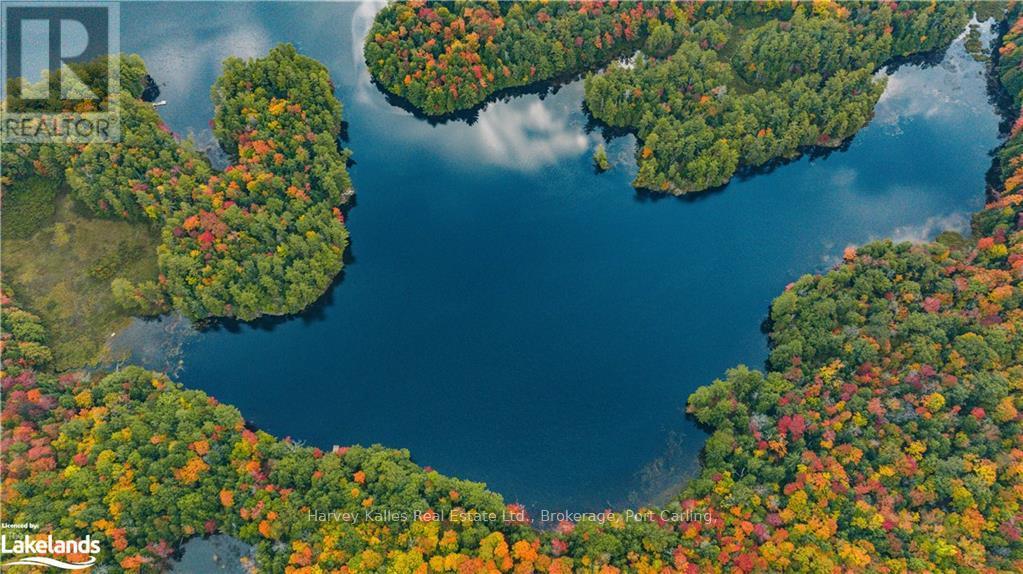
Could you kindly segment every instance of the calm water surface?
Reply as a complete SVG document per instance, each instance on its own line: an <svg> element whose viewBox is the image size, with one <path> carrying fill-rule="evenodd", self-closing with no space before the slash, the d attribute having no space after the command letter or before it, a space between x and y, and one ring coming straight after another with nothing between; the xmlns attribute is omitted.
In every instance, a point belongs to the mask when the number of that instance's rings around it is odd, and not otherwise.
<svg viewBox="0 0 1023 574"><path fill-rule="evenodd" d="M375 443L410 449L415 461L461 477L484 481L509 498L537 508L591 510L649 496L667 482L640 480L640 470L658 479L690 470L706 436L682 415L687 395L737 364L762 365L767 342L759 329L771 299L800 274L822 270L836 261L844 247L887 236L922 240L946 228L964 229L968 213L980 207L990 150L998 144L998 117L987 99L982 69L956 45L938 67L904 66L891 77L874 120L847 149L819 159L806 158L689 200L640 196L628 185L634 173L632 137L615 139L609 146L615 169L595 175L589 155L602 136L586 129L580 82L545 97L528 95L488 106L473 124L457 121L434 126L390 104L370 82L361 58L361 41L379 4L124 3L122 7L122 48L141 54L164 88L162 114L175 131L209 142L209 89L227 55L258 56L284 40L328 66L345 106L358 204L349 213L353 261L324 300L301 318L208 330L184 341L180 380L239 407L246 417L266 431L327 448L334 444Z"/></svg>

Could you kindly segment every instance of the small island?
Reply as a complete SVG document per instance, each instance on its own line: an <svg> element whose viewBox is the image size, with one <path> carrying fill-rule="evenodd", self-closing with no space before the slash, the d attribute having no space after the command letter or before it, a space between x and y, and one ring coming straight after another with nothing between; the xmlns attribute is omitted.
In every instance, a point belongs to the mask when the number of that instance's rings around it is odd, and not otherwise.
<svg viewBox="0 0 1023 574"><path fill-rule="evenodd" d="M593 156L593 162L598 171L603 172L609 170L612 166L607 156L606 150L603 144L599 144L595 150Z"/></svg>

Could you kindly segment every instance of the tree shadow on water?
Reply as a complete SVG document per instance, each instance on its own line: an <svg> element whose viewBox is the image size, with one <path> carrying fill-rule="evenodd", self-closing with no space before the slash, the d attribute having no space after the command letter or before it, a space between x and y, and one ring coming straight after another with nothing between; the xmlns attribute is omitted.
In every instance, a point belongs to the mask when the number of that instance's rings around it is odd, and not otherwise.
<svg viewBox="0 0 1023 574"><path fill-rule="evenodd" d="M799 149L793 157L776 158L758 166L750 166L740 167L726 183L698 191L676 194L641 188L636 188L634 198L636 202L643 203L675 200L687 203L693 203L706 200L721 193L735 181L745 182L757 177L770 174L779 168L806 159L810 161L825 161L833 154L848 151L856 135L844 139L841 144L836 146L807 146Z"/></svg>
<svg viewBox="0 0 1023 574"><path fill-rule="evenodd" d="M940 65L943 61L947 52L951 44L947 46L926 52L905 56L896 57L888 61L882 67L886 73L890 74L894 73L904 66L915 66L924 69Z"/></svg>
<svg viewBox="0 0 1023 574"><path fill-rule="evenodd" d="M599 131L603 139L608 143L614 139L635 134L635 130L630 128L613 126L594 116L586 104L584 99L580 104L580 110L586 119L583 129L585 134L589 134Z"/></svg>
<svg viewBox="0 0 1023 574"><path fill-rule="evenodd" d="M371 78L371 83L382 94L389 105L399 108L411 114L416 118L428 122L431 126L442 125L452 122L463 122L471 126L478 122L481 112L490 104L496 102L502 102L506 103L524 96L535 95L542 101L548 97L556 94L565 86L581 78L581 73L530 84L525 86L505 88L494 93L478 104L469 109L437 115L430 115L426 114L404 97L393 94L375 79Z"/></svg>
<svg viewBox="0 0 1023 574"><path fill-rule="evenodd" d="M320 297L300 313L281 315L265 315L251 321L246 321L235 318L208 318L195 323L195 328L201 332L216 332L225 331L229 333L240 333L247 329L267 332L271 332L283 324L295 321L301 321L305 326L324 321L327 317L327 310L334 304L336 292L343 281L348 267L357 262L351 241L343 254L343 267Z"/></svg>

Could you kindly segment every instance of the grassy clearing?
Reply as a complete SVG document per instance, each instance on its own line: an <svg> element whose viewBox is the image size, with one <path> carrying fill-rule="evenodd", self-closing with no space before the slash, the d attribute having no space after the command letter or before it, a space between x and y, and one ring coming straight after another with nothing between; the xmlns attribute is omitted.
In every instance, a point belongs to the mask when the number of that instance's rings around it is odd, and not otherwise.
<svg viewBox="0 0 1023 574"><path fill-rule="evenodd" d="M58 182L50 178L34 176L4 190L3 197L2 225L0 231L3 240L30 238L35 232L52 223L56 212L56 200L59 191Z"/></svg>
<svg viewBox="0 0 1023 574"><path fill-rule="evenodd" d="M114 278L123 277L133 281L151 280L157 278L156 251L160 236L156 230L144 225L94 218L77 209L67 193L50 188L49 211L44 204L45 193L36 194L20 186L31 185L37 190L46 188L46 184L33 179L14 185L5 194L3 222L2 270L4 282L11 287L24 307L39 315L48 329L57 368L62 369L97 363L108 353L107 342L111 335L129 323L131 316L114 302L110 286Z"/></svg>

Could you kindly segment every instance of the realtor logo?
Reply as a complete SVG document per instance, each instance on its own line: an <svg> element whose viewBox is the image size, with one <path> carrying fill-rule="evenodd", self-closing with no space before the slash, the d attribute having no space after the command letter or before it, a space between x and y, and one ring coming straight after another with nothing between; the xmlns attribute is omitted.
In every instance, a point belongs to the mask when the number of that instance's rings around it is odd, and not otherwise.
<svg viewBox="0 0 1023 574"><path fill-rule="evenodd" d="M116 99L120 93L118 28L119 24L119 6L112 2L4 2L0 25L2 29L4 53L3 78L2 138L4 143L67 143L112 142L120 138Z"/></svg>

